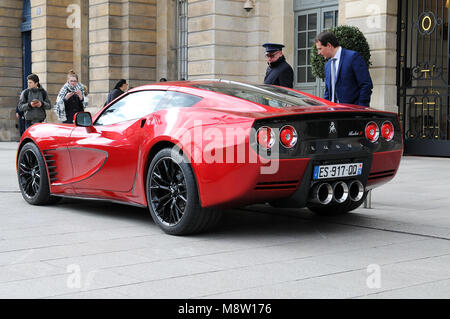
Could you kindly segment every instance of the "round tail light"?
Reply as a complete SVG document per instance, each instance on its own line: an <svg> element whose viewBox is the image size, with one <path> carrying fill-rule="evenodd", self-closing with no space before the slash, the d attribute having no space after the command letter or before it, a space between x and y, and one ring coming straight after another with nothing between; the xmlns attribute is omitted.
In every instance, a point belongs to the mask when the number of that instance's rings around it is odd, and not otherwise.
<svg viewBox="0 0 450 319"><path fill-rule="evenodd" d="M379 129L378 125L374 122L369 122L366 126L365 131L365 135L368 140L373 143L374 143L378 140L379 136Z"/></svg>
<svg viewBox="0 0 450 319"><path fill-rule="evenodd" d="M275 142L275 136L273 130L269 127L264 126L264 127L259 128L257 132L257 141L260 146L266 149L268 149L272 148Z"/></svg>
<svg viewBox="0 0 450 319"><path fill-rule="evenodd" d="M287 148L291 148L295 146L297 142L297 133L294 127L287 125L282 128L280 132L280 140L283 146Z"/></svg>
<svg viewBox="0 0 450 319"><path fill-rule="evenodd" d="M389 121L385 121L387 122L384 122L381 129L381 133L383 137L386 141L390 141L393 139L394 135L394 129L393 124Z"/></svg>

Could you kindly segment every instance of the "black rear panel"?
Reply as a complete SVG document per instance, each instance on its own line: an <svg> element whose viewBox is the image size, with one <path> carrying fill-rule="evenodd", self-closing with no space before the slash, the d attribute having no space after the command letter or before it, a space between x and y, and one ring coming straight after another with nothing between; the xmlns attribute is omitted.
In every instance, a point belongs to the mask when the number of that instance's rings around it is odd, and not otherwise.
<svg viewBox="0 0 450 319"><path fill-rule="evenodd" d="M250 142L252 146L261 156L266 157L285 159L311 157L317 157L321 158L330 156L336 158L366 154L377 152L397 150L402 148L402 137L400 125L396 114L374 113L332 112L328 113L320 113L285 117L273 119L268 119L257 121L254 126L256 132L261 126L268 126L275 130L276 144L268 153L264 150L259 150L256 141L256 134L250 135ZM297 144L291 149L286 148L279 142L279 131L286 125L291 125L297 130L298 136ZM365 134L365 126L372 121L376 122L380 130L380 136L377 142L373 143L366 139ZM394 137L392 141L386 141L381 135L381 126L386 121L390 121L394 126Z"/></svg>

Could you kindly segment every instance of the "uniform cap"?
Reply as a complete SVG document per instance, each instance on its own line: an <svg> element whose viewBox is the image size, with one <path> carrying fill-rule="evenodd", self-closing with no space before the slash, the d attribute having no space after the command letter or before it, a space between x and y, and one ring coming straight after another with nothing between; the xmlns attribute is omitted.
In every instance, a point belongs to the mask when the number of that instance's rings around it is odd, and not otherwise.
<svg viewBox="0 0 450 319"><path fill-rule="evenodd" d="M262 45L265 48L266 52L280 51L285 46L282 44L270 43L266 43Z"/></svg>

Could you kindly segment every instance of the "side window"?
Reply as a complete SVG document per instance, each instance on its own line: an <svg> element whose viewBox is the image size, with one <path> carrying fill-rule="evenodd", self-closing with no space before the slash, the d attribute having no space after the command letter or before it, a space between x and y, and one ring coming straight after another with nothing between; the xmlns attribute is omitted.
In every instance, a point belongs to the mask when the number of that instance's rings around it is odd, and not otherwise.
<svg viewBox="0 0 450 319"><path fill-rule="evenodd" d="M167 92L164 98L158 106L157 109L167 109L175 107L190 107L194 105L199 102L202 98L200 97L184 93L171 91L167 91Z"/></svg>
<svg viewBox="0 0 450 319"><path fill-rule="evenodd" d="M140 91L138 92L130 93L112 105L102 113L96 121L95 125L109 125L140 118L157 110L157 107L166 93L165 91Z"/></svg>

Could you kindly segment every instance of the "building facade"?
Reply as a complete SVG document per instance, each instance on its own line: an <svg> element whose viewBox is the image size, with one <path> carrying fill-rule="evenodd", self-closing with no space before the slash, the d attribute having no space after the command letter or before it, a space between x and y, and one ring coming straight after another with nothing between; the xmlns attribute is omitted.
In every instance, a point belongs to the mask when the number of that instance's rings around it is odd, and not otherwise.
<svg viewBox="0 0 450 319"><path fill-rule="evenodd" d="M24 77L31 72L38 74L53 103L60 88L66 80L67 71L73 68L80 76L81 82L87 85L89 94L89 111L94 112L100 108L117 80L125 78L132 87L157 81L163 77L169 80L215 78L258 83L263 83L266 66L262 44L266 42L285 43L284 53L295 72L295 88L319 96L323 95L323 82L312 75L309 56L316 34L338 25L356 25L365 35L371 48L372 64L370 71L374 85L371 107L399 113L404 126L406 152L413 154L450 156L449 132L448 55L448 1L442 0L188 0L1 0L0 5L0 140L15 140L18 136L15 113L18 96L24 85ZM49 111L47 121L57 121L53 112Z"/></svg>

